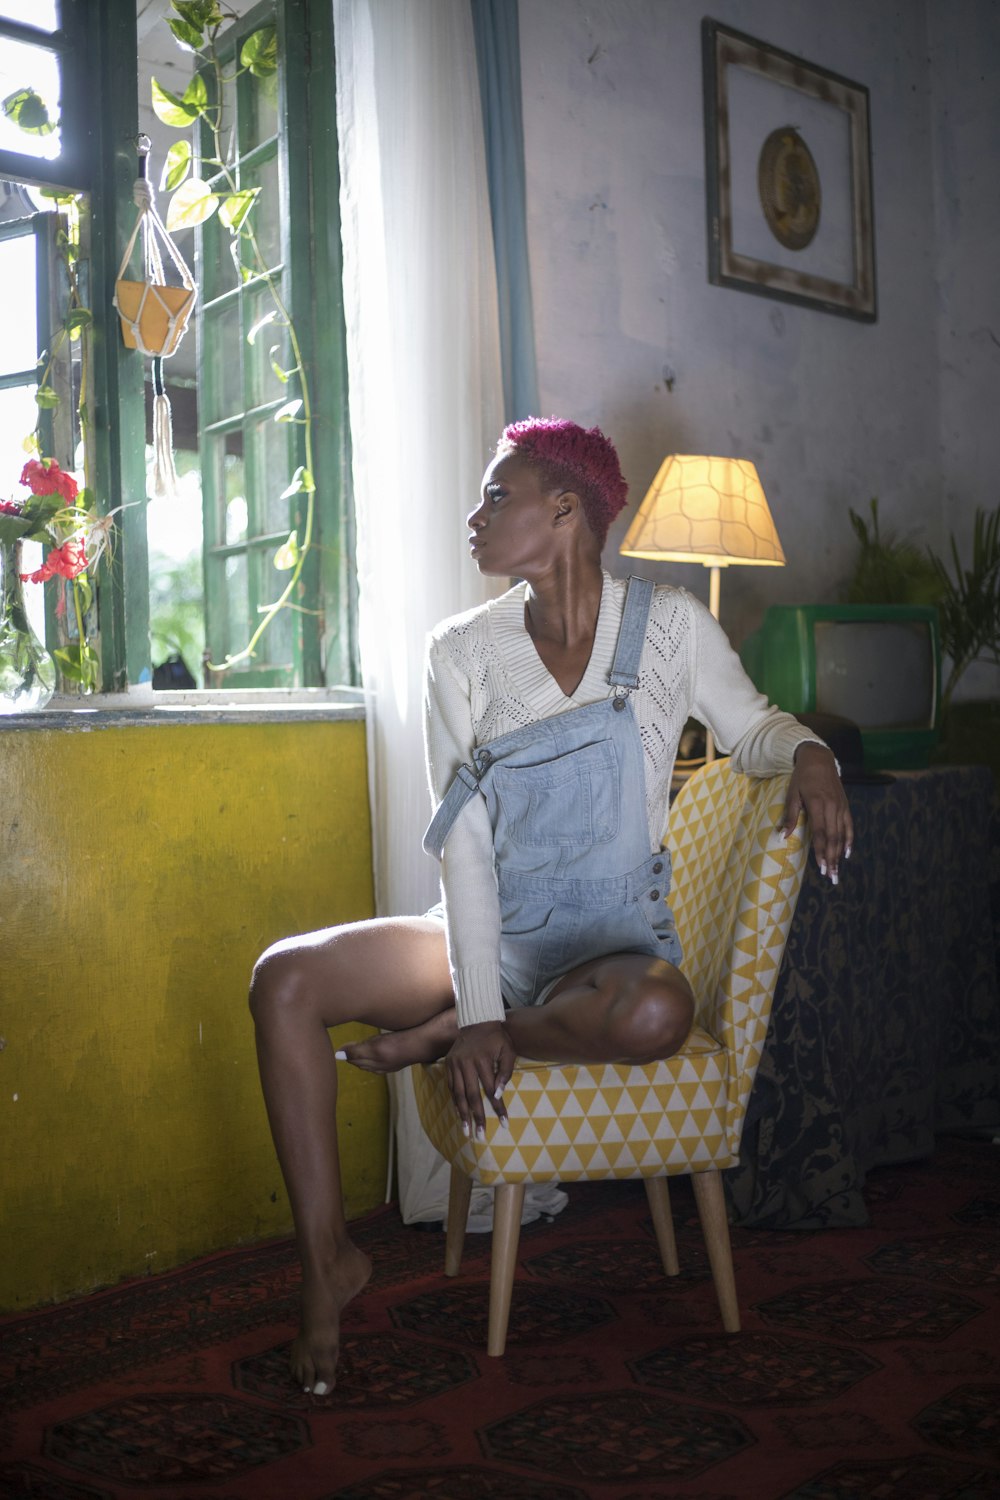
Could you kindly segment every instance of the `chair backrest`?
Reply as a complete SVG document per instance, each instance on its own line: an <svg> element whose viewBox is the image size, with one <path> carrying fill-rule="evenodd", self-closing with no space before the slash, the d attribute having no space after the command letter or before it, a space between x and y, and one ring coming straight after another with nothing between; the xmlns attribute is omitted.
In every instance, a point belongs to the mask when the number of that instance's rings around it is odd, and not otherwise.
<svg viewBox="0 0 1000 1500"><path fill-rule="evenodd" d="M801 824L786 841L779 829L789 778L785 775L762 779L734 772L727 759L719 759L698 770L682 787L671 810L667 840L673 867L671 903L684 953L682 967L695 993L698 1024L724 1046L731 1055L729 1117L737 1141L766 1034L775 986L809 852Z"/></svg>

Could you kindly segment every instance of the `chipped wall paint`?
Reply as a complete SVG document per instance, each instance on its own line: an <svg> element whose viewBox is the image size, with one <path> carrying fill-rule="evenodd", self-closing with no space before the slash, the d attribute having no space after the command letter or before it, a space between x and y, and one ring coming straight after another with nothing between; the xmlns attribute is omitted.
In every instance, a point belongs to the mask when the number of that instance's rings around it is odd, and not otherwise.
<svg viewBox="0 0 1000 1500"><path fill-rule="evenodd" d="M884 523L939 548L952 528L967 536L971 508L995 505L1000 425L988 415L1000 407L1000 316L996 272L1000 231L1000 196L996 192L1000 10L994 0L813 4L776 0L713 0L711 17L869 87L879 321L870 325L708 283L700 0L520 0L529 243L542 410L602 424L619 445L633 504L612 529L605 559L620 574L632 565L616 553L628 521L665 456L675 451L750 457L758 466L789 561L786 569L730 568L722 581L722 621L737 642L757 625L768 603L834 599L852 569L856 544L847 514L877 494ZM643 570L708 598L707 574L698 566L643 564Z"/></svg>
<svg viewBox="0 0 1000 1500"><path fill-rule="evenodd" d="M171 1266L216 1248L285 1233L290 1217L260 1097L245 989L253 961L266 944L292 932L373 914L364 724L326 721L308 723L185 725L101 729L91 733L1 729L0 897L4 949L0 982L0 1147L0 1309L25 1308ZM340 1103L348 1212L355 1216L383 1200L388 1108L383 1080L347 1068ZM343 1028L337 1038L365 1035L363 1028Z"/></svg>

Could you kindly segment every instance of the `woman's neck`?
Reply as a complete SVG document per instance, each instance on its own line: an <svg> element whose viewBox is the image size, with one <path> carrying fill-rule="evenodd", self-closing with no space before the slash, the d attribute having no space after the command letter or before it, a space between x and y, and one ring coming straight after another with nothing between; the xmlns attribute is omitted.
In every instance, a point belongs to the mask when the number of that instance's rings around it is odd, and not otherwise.
<svg viewBox="0 0 1000 1500"><path fill-rule="evenodd" d="M598 563L575 569L562 567L544 578L528 581L525 597L525 627L541 660L565 696L572 696L583 677L592 654L603 591L603 574Z"/></svg>

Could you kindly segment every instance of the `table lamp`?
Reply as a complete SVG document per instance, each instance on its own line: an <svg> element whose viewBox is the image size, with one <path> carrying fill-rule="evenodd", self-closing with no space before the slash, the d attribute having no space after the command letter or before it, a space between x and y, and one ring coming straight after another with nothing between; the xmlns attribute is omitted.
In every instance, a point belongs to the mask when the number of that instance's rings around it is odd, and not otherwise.
<svg viewBox="0 0 1000 1500"><path fill-rule="evenodd" d="M720 569L732 565L783 566L785 558L755 465L748 460L701 456L671 455L665 459L630 525L619 550L624 555L663 561L699 562L710 569L710 612L719 620ZM715 758L711 734L707 735L706 760Z"/></svg>

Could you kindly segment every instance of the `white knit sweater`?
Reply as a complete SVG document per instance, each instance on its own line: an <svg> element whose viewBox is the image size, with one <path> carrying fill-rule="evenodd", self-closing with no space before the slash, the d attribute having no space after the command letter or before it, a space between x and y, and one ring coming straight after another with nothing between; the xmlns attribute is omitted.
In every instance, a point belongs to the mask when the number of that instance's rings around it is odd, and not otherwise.
<svg viewBox="0 0 1000 1500"><path fill-rule="evenodd" d="M525 725L610 696L608 680L624 606L626 581L605 573L593 652L584 676L572 697L566 697L542 662L524 625L525 586L520 584L496 600L441 623L431 634L427 657L425 719L427 765L433 806L439 805L459 765L470 761L472 748ZM706 724L737 770L764 775L791 770L797 745L817 738L790 716L770 706L749 680L720 627L703 605L683 590L658 585L654 593L633 703L643 746L651 852L661 845L667 825L671 776L680 736L689 715ZM499 962L500 912L493 863L492 830L484 798L476 795L463 809L447 841L442 862L442 887L447 923L448 949L460 1026L504 1018Z"/></svg>

